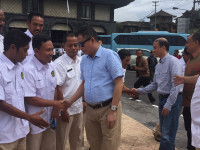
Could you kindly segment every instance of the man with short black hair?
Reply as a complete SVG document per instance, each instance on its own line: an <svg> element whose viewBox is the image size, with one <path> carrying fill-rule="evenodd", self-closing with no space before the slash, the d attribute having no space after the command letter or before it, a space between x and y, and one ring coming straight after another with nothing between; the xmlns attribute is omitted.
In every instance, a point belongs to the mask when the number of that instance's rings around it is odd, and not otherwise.
<svg viewBox="0 0 200 150"><path fill-rule="evenodd" d="M84 94L86 102L88 106L86 110L86 121L85 125L86 129L86 133L90 146L91 150L117 150L119 146L120 142L121 128L121 106L120 99L122 92L123 83L122 80L123 74L121 62L119 57L117 53L111 50L101 47L98 42L98 38L97 34L92 27L88 26L82 26L77 33L78 44L82 50L85 55L82 56L81 67L81 76L82 82L75 94L67 101L69 106L70 106L78 99Z"/></svg>
<svg viewBox="0 0 200 150"><path fill-rule="evenodd" d="M133 66L133 68L136 72L137 77L139 77L137 81L135 82L134 87L135 88L139 88L141 86L145 87L150 84L150 73L147 59L143 57L143 53L141 49L140 49L136 51L137 58L136 59L136 66ZM152 105L155 101L155 99L151 93L148 93L148 97L151 104L152 102Z"/></svg>
<svg viewBox="0 0 200 150"><path fill-rule="evenodd" d="M129 64L131 57L130 51L129 51L125 49L122 49L118 51L118 54L121 60L123 72L124 73L123 80L123 84L125 81L125 77L126 69ZM127 88L124 84L123 86L122 93L127 93L129 96L132 92L131 91L131 89Z"/></svg>
<svg viewBox="0 0 200 150"><path fill-rule="evenodd" d="M27 31L24 33L27 34L31 39L31 41L29 46L28 55L24 61L22 63L24 64L31 59L31 57L35 56L34 55L34 51L32 45L32 38L37 35L38 35L43 31L44 23L44 19L43 15L37 12L31 12L28 14L27 23L28 28Z"/></svg>
<svg viewBox="0 0 200 150"><path fill-rule="evenodd" d="M24 60L27 55L27 51L29 47L30 38L25 34L21 31L17 30L11 30L6 33L4 40L4 46L5 50L3 54L1 54L0 59L0 119L1 117L0 124L0 150L26 150L26 137L29 132L29 125L28 121L40 128L44 128L50 125L40 117L44 112L44 110L34 112L36 113L29 114L25 112L24 99L24 74L22 66L20 63Z"/></svg>
<svg viewBox="0 0 200 150"><path fill-rule="evenodd" d="M35 113L37 111L45 110L45 113L41 115L49 124L55 112L56 114L58 109L65 109L64 100L57 101L55 95L56 89L55 91L56 85L56 77L55 70L53 62L51 62L53 54L53 44L51 40L48 36L42 35L36 35L33 39L33 46L35 54L31 59L31 60L24 65L24 77L25 81L24 88L26 107L29 114ZM31 131L27 137L27 150L39 150L43 149L54 150L56 149L56 143L55 132L49 128L50 127L41 129L32 124L30 124ZM53 107L55 107L54 112Z"/></svg>
<svg viewBox="0 0 200 150"><path fill-rule="evenodd" d="M70 33L65 36L65 41L64 39L63 46L64 48L66 53L65 53L61 56L55 60L57 77L57 93L59 98L60 96L60 99L70 99L76 91L82 82L80 78L81 73L80 68L81 58L77 56L78 49L79 49L78 45L77 38L73 33ZM82 97L81 97L74 103L73 103L71 107L66 110L63 110L58 120L58 125L56 131L56 146L57 150L65 150L66 148L66 143L67 139L69 139L70 149L73 150L82 150L85 148L82 146L83 128L83 112ZM70 115L70 119L68 121L68 115Z"/></svg>
<svg viewBox="0 0 200 150"><path fill-rule="evenodd" d="M149 93L152 91L157 89L157 91L159 94L159 111L160 125L162 136L160 141L160 145L159 150L174 150L175 148L175 139L178 127L179 116L181 108L182 102L181 96L179 93L180 87L174 85L173 80L174 75L181 75L182 71L182 69L179 63L177 58L173 56L168 53L169 49L169 44L166 38L159 38L154 41L153 46L153 51L156 57L159 57L160 59L159 63L156 66L155 74L153 82L149 85L144 88L132 89L134 92L143 94L145 93Z"/></svg>

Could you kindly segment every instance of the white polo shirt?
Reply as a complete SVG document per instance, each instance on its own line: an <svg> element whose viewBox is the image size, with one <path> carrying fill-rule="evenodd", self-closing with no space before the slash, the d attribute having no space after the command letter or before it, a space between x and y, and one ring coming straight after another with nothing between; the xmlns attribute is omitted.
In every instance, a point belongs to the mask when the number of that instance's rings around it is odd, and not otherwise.
<svg viewBox="0 0 200 150"><path fill-rule="evenodd" d="M64 54L55 60L56 68L57 85L61 86L64 98L68 100L72 97L80 85L82 81L80 78L81 71L80 70L80 65L81 59L80 57L76 57L76 61L74 62L66 53ZM82 98L80 98L75 102L73 103L71 107L67 109L69 114L72 115L77 114L83 111L82 100Z"/></svg>
<svg viewBox="0 0 200 150"><path fill-rule="evenodd" d="M45 65L43 65L34 55L31 60L24 65L25 91L24 89L25 95L25 97L39 97L48 100L54 100L54 96L56 85L56 79L55 75L54 66L52 62ZM28 109L26 109L29 114L31 114L44 110L46 111L40 116L49 123L50 123L51 115L53 107L39 107L27 104L26 107ZM42 132L47 129L42 129L32 124L30 124L31 128L31 134L37 134Z"/></svg>
<svg viewBox="0 0 200 150"><path fill-rule="evenodd" d="M192 97L191 104L191 119L192 117L191 122L192 120L191 124L192 138L192 145L197 148L200 148L200 114L199 116L200 112L200 91L199 93L200 89L200 77L199 77L196 84L194 92Z"/></svg>
<svg viewBox="0 0 200 150"><path fill-rule="evenodd" d="M32 40L33 36L29 30L27 29L28 30L24 33L27 35L31 38L31 40L29 44L28 55L23 61L22 64L24 64L31 60L31 59L34 55L35 54L32 46Z"/></svg>
<svg viewBox="0 0 200 150"><path fill-rule="evenodd" d="M184 59L183 60L183 56L182 58L178 60L182 68L182 76L184 76L185 69L186 63ZM185 85L181 84L180 87L180 91L182 94L183 90L183 86Z"/></svg>
<svg viewBox="0 0 200 150"><path fill-rule="evenodd" d="M18 63L16 65L12 62L3 54L1 54L0 59L0 99L22 111L25 111L24 102L24 87L23 82L24 84L23 74L22 70L23 70L22 66ZM24 138L29 132L29 125L28 121L12 116L5 112L1 111L0 112L0 144L5 143L11 143L21 138Z"/></svg>
<svg viewBox="0 0 200 150"><path fill-rule="evenodd" d="M0 33L0 53L1 55L4 51L4 47L3 42L4 38Z"/></svg>

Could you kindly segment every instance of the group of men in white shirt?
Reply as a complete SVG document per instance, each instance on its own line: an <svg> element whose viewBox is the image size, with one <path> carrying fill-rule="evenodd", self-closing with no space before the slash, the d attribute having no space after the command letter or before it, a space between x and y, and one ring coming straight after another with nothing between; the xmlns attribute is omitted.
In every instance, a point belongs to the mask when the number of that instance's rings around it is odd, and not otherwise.
<svg viewBox="0 0 200 150"><path fill-rule="evenodd" d="M44 19L42 15L38 13L29 13L27 22L28 28L25 34L18 30L11 30L6 33L4 43L5 51L0 57L1 64L0 71L0 91L1 95L0 100L0 114L1 118L0 127L0 149L5 150L38 150L42 149L55 150L62 150L66 149L67 138L69 137L70 149L83 150L82 140L83 136L83 114L82 97L68 109L64 99L69 99L75 92L81 83L80 76L80 58L77 57L78 47L77 38L72 34L66 35L64 43L64 48L66 52L63 56L57 59L55 63L52 62L53 50L53 44L50 38L41 34L44 24ZM50 129L50 125L53 118L57 118L57 126L56 131ZM0 13L0 21L1 19L1 11Z"/></svg>

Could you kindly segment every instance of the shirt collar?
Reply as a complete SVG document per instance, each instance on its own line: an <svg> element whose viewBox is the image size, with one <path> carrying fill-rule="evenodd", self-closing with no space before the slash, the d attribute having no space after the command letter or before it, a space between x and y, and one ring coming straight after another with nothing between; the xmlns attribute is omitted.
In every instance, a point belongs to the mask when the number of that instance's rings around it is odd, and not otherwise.
<svg viewBox="0 0 200 150"><path fill-rule="evenodd" d="M63 56L68 63L70 64L74 63L74 60L65 53L64 52ZM80 58L76 56L76 63L80 62Z"/></svg>
<svg viewBox="0 0 200 150"><path fill-rule="evenodd" d="M43 65L34 55L33 60L33 61L35 65L38 70L42 70L42 69L47 67L48 69L49 63L45 64L47 65Z"/></svg>
<svg viewBox="0 0 200 150"><path fill-rule="evenodd" d="M103 51L103 47L100 45L94 57L94 58L97 57L101 57ZM89 55L86 57L91 57Z"/></svg>
<svg viewBox="0 0 200 150"><path fill-rule="evenodd" d="M3 54L5 53L2 53L0 57L1 60L5 63L9 70L12 70L15 66L15 64L9 59ZM16 66L18 64L17 62Z"/></svg>
<svg viewBox="0 0 200 150"><path fill-rule="evenodd" d="M31 38L33 37L32 33L28 30L30 29L27 29L25 33Z"/></svg>
<svg viewBox="0 0 200 150"><path fill-rule="evenodd" d="M166 61L170 54L168 52L162 59L161 58L159 62L162 64Z"/></svg>

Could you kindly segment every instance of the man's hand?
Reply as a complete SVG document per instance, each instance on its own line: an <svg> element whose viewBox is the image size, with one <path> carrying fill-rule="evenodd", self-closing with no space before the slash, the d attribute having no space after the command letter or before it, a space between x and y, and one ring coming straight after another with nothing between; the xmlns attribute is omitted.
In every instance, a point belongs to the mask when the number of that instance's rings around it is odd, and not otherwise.
<svg viewBox="0 0 200 150"><path fill-rule="evenodd" d="M87 104L86 102L83 102L83 113L85 113L86 112Z"/></svg>
<svg viewBox="0 0 200 150"><path fill-rule="evenodd" d="M114 126L116 122L116 118L117 114L116 116L117 112L118 111L114 111L110 110L107 117L107 127L110 129L112 129Z"/></svg>
<svg viewBox="0 0 200 150"><path fill-rule="evenodd" d="M140 95L140 94L137 89L133 88L131 90L132 94L137 96Z"/></svg>
<svg viewBox="0 0 200 150"><path fill-rule="evenodd" d="M52 118L56 118L58 121L59 116L58 109L54 107L52 111L51 118L52 120Z"/></svg>
<svg viewBox="0 0 200 150"><path fill-rule="evenodd" d="M176 75L174 77L174 83L176 86L182 84L184 84L184 76Z"/></svg>
<svg viewBox="0 0 200 150"><path fill-rule="evenodd" d="M41 112L36 112L38 113L32 114L30 115L28 121L37 126L41 128L41 129L46 128L49 126L49 123L47 122L42 118L39 116L45 112L43 109Z"/></svg>
<svg viewBox="0 0 200 150"><path fill-rule="evenodd" d="M67 110L63 110L62 112L61 110L61 120L65 122L69 122L70 118L70 116Z"/></svg>
<svg viewBox="0 0 200 150"><path fill-rule="evenodd" d="M170 110L169 110L164 107L163 107L161 116L162 115L163 116L167 116L170 112Z"/></svg>

